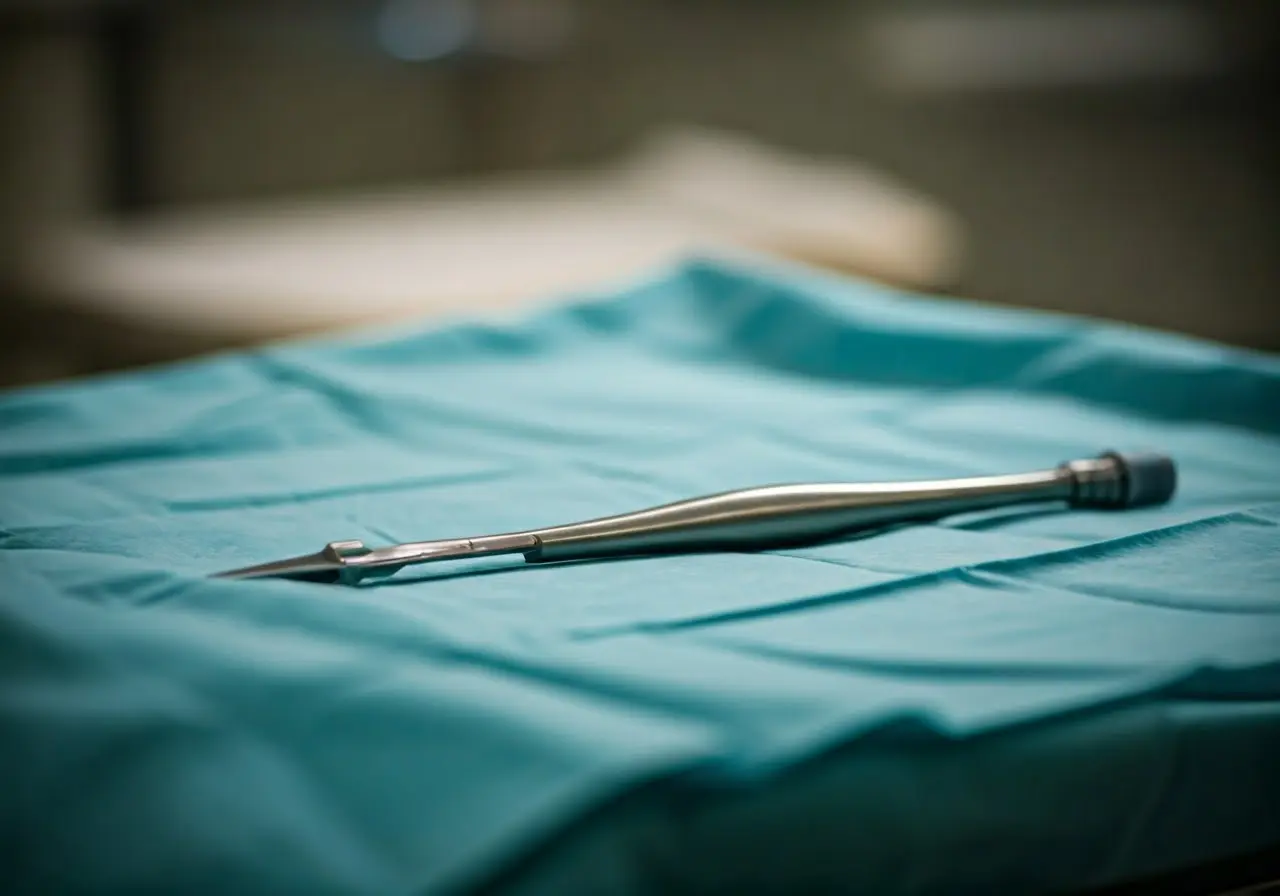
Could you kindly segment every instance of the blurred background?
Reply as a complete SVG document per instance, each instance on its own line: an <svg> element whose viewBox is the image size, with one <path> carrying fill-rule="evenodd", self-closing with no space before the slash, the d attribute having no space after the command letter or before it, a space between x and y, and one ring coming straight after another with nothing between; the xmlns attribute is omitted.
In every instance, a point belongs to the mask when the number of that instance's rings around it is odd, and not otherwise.
<svg viewBox="0 0 1280 896"><path fill-rule="evenodd" d="M1265 116L1276 83L1277 18L1269 1L1050 0L473 0L0 0L0 385L31 383L179 358L221 348L377 320L501 312L566 293L607 287L693 252L766 252L924 292L1089 314L1270 350L1280 348L1278 142Z"/></svg>

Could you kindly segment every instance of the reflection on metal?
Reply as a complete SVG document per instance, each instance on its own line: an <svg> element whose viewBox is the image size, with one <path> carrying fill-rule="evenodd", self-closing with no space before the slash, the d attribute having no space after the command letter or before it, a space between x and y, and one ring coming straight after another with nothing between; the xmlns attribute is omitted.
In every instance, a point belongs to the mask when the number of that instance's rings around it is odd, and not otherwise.
<svg viewBox="0 0 1280 896"><path fill-rule="evenodd" d="M1171 499L1177 484L1174 463L1162 455L1106 453L1097 457L1066 462L1053 469L1018 474L916 482L855 484L831 483L765 486L705 496L629 513L529 531L409 543L371 550L359 541L333 542L317 553L224 572L215 577L232 579L287 578L355 584L366 578L390 575L407 566L448 560L520 553L530 563L616 558L661 553L765 550L835 539L868 529L1032 502L1060 502L1072 507L1119 508L1159 504Z"/></svg>

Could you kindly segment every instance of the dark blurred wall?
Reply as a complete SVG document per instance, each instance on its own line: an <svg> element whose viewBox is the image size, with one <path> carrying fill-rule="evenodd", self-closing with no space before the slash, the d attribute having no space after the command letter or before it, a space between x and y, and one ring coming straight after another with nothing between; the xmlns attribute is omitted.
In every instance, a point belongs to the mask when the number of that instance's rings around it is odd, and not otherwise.
<svg viewBox="0 0 1280 896"><path fill-rule="evenodd" d="M58 222L78 220L102 206L105 160L102 155L103 133L92 36L80 28L18 26L0 18L0 247L0 285L10 281L25 245L37 232Z"/></svg>
<svg viewBox="0 0 1280 896"><path fill-rule="evenodd" d="M868 37L889 17L915 12L1019 9L1027 4L588 0L556 6L560 30L526 53L505 51L473 29L450 45L421 44L421 59L379 37L381 3L108 3L84 15L11 14L3 35L4 235L18 243L34 222L96 208L137 211L146 207L408 182L452 174L587 162L619 150L654 124L684 121L740 128L792 148L867 160L926 190L957 211L969 227L971 259L956 292L997 301L1106 315L1269 348L1279 348L1276 141L1265 125L1273 44L1265 3L1153 4L1193 12L1213 57L1203 71L1172 69L1168 76L1098 78L1092 83L1009 83L954 89L946 71L933 87L896 88ZM1125 8L1135 3L1038 3L1054 8Z"/></svg>

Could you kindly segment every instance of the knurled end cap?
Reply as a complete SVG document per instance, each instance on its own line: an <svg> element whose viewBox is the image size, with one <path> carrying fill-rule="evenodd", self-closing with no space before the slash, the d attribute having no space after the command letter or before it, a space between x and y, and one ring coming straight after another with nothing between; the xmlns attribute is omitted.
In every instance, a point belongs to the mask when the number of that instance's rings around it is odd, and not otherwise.
<svg viewBox="0 0 1280 896"><path fill-rule="evenodd" d="M1165 503L1173 497L1177 486L1177 473L1174 461L1168 456L1156 453L1126 453L1108 452L1105 456L1115 459L1123 468L1125 483L1125 496L1122 506L1129 507L1151 506Z"/></svg>

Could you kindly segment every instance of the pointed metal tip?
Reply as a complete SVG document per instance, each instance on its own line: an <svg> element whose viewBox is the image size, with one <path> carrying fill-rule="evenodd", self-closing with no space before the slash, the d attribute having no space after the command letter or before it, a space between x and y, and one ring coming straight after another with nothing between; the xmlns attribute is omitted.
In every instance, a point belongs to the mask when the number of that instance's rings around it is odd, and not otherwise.
<svg viewBox="0 0 1280 896"><path fill-rule="evenodd" d="M324 552L319 552L278 561L214 573L211 578L238 580L247 579L272 578L284 578L323 582L339 582L343 565L340 561L336 562Z"/></svg>

